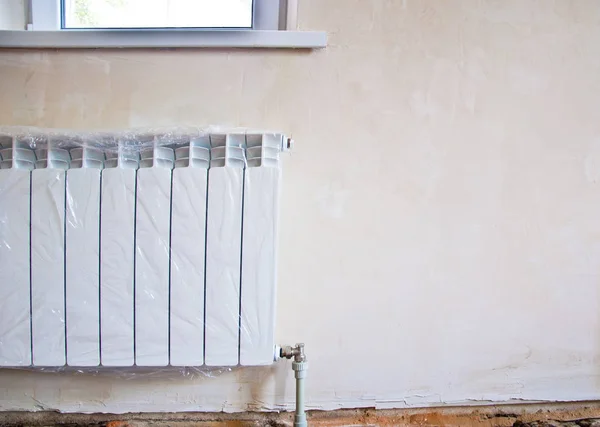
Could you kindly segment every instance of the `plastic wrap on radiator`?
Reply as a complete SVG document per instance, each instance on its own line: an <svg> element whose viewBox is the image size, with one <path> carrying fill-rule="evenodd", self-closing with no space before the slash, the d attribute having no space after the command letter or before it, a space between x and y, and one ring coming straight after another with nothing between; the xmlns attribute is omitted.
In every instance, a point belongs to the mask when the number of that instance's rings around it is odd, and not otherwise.
<svg viewBox="0 0 600 427"><path fill-rule="evenodd" d="M280 180L280 153L289 149L289 142L282 133L207 128L138 129L125 131L88 132L0 126L0 368L25 368L53 372L69 370L130 376L177 372L185 376L217 374L241 366L268 365L274 361L277 241Z"/></svg>

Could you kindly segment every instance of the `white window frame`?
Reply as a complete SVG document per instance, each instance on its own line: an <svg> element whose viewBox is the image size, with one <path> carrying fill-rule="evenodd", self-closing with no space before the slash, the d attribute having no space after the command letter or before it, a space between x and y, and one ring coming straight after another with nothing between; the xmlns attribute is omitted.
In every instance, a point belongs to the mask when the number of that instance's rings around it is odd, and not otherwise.
<svg viewBox="0 0 600 427"><path fill-rule="evenodd" d="M94 29L62 28L61 24L62 18L62 0L31 0L32 24L32 30L37 31L69 31L92 30ZM282 30L286 29L280 15L280 11L287 5L279 0L253 0L253 14L252 30ZM205 30L201 28L196 30Z"/></svg>
<svg viewBox="0 0 600 427"><path fill-rule="evenodd" d="M146 48L189 47L290 48L321 48L327 46L327 33L318 31L296 31L297 0L254 0L253 27L246 29L206 29L202 28L154 29L63 29L61 22L61 0L30 0L31 22L27 31L0 31L0 47L5 48Z"/></svg>

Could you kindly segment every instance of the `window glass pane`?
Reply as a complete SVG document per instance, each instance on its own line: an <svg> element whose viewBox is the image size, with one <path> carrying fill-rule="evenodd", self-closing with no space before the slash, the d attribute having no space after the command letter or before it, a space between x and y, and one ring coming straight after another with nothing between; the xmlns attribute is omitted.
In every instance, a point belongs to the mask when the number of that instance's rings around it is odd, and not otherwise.
<svg viewBox="0 0 600 427"><path fill-rule="evenodd" d="M197 28L250 28L252 24L252 0L62 0L64 15L64 28Z"/></svg>

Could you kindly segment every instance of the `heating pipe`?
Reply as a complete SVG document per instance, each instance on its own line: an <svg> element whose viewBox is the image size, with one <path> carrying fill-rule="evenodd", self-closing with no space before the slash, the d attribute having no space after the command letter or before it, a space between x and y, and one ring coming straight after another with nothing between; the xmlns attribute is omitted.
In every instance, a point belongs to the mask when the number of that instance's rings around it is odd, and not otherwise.
<svg viewBox="0 0 600 427"><path fill-rule="evenodd" d="M300 343L295 346L283 346L280 350L280 358L293 359L292 368L295 374L296 384L296 406L294 422L294 427L307 427L307 420L305 411L304 396L304 382L308 368L308 364L306 356L304 352L304 343Z"/></svg>

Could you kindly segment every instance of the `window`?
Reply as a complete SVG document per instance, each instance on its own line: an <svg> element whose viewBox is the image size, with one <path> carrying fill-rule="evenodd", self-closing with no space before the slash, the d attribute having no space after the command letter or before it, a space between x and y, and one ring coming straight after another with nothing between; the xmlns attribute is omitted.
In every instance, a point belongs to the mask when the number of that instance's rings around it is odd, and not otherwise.
<svg viewBox="0 0 600 427"><path fill-rule="evenodd" d="M318 31L296 31L297 0L20 0L20 4L28 7L29 13L25 12L23 16L30 16L26 31L14 29L22 26L23 20L0 28L8 31L0 31L0 48L155 48L200 47L223 48L237 47L242 48L302 48L306 49L321 48L327 46L327 33ZM4 3L0 0L0 8Z"/></svg>
<svg viewBox="0 0 600 427"><path fill-rule="evenodd" d="M283 29L283 10L280 0L32 0L32 30L118 29L174 29L178 28L199 29L245 29L274 30Z"/></svg>
<svg viewBox="0 0 600 427"><path fill-rule="evenodd" d="M253 0L61 0L63 29L90 28L252 28Z"/></svg>

